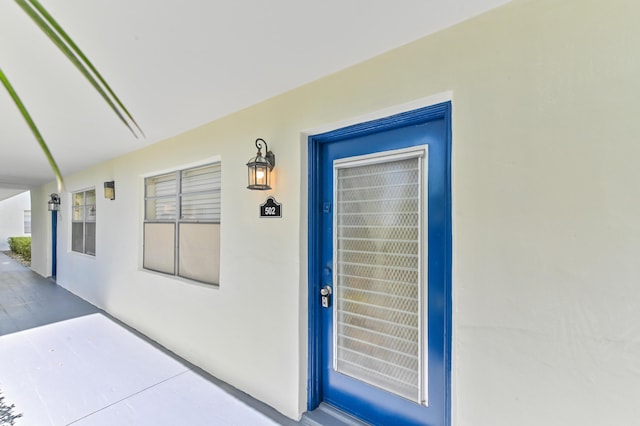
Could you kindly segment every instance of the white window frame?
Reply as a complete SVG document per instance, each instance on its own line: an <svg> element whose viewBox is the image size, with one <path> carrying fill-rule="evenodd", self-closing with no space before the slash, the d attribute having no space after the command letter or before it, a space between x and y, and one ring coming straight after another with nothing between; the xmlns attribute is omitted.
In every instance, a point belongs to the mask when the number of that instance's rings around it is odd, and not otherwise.
<svg viewBox="0 0 640 426"><path fill-rule="evenodd" d="M32 222L31 217L31 210L24 210L23 217L23 228L24 234L31 234L31 226Z"/></svg>
<svg viewBox="0 0 640 426"><path fill-rule="evenodd" d="M219 276L212 280L203 280L183 275L180 269L181 240L180 225L202 224L207 225L220 225L221 193L221 161L217 159L206 163L189 165L185 167L166 171L144 177L144 205L142 257L142 268L148 270L190 281L194 281L212 285L219 285ZM148 240L146 233L147 225L154 224L173 225L173 264L171 272L146 265L147 253L145 244ZM214 201L218 203L217 210L211 217L203 219L185 217L183 198L197 195L212 196ZM183 176L190 171L214 166L214 181L216 185L204 190L192 191L183 191ZM175 173L175 194L167 195L149 195L148 192L150 179L171 175ZM150 201L163 199L167 200L174 196L175 212L169 217L159 218L150 216L157 216L157 210L153 214L149 211ZM218 250L216 262L219 271L220 260L219 255L219 234L218 237ZM166 247L170 251L172 247Z"/></svg>
<svg viewBox="0 0 640 426"><path fill-rule="evenodd" d="M94 200L97 201L97 190L93 187L71 193L71 202L72 206L71 211L71 237L70 241L71 245L70 250L73 252L96 257L96 248L97 240L96 242L97 226L97 203L91 204L87 204L87 193L92 192L94 193ZM82 246L82 250L75 250L73 246L74 241L73 224L82 223L82 234L83 241ZM87 224L94 224L94 248L93 252L87 250ZM83 193L83 205L74 205L76 193L77 195ZM80 220L74 218L75 209L82 209L82 219ZM93 209L94 220L92 220L87 217L87 208Z"/></svg>

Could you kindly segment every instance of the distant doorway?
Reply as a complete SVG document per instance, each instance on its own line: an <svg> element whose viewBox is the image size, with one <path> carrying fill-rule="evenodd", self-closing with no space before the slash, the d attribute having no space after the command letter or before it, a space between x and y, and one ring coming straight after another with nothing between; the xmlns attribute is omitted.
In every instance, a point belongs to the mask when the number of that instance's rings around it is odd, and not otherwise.
<svg viewBox="0 0 640 426"><path fill-rule="evenodd" d="M57 275L57 217L57 211L51 211L51 217L52 233L51 237L52 245L51 249L52 251L52 256L51 277L54 281Z"/></svg>

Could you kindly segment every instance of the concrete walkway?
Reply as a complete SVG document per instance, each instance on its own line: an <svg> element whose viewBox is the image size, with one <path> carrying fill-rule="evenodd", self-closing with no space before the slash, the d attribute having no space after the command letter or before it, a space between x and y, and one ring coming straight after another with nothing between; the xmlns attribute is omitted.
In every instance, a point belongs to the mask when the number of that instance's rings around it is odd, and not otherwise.
<svg viewBox="0 0 640 426"><path fill-rule="evenodd" d="M42 277L0 252L0 336L64 320L101 312L98 308L73 295L49 280Z"/></svg>
<svg viewBox="0 0 640 426"><path fill-rule="evenodd" d="M5 425L28 426L67 425L89 426L104 425L185 425L189 426L204 425L299 425L271 408L224 383L162 348L97 308L0 253L0 424Z"/></svg>

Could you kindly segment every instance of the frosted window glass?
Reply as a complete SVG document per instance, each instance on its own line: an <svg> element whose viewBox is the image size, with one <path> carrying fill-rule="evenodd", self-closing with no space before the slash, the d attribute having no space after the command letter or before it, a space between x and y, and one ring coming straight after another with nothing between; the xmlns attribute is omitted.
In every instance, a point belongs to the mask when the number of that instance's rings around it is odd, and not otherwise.
<svg viewBox="0 0 640 426"><path fill-rule="evenodd" d="M144 268L166 273L170 274L174 274L175 269L174 265L175 243L175 225L172 223L146 223L144 226L144 255L143 264Z"/></svg>
<svg viewBox="0 0 640 426"><path fill-rule="evenodd" d="M183 277L203 282L214 284L219 283L220 234L220 224L197 224L181 223L179 226L179 275Z"/></svg>

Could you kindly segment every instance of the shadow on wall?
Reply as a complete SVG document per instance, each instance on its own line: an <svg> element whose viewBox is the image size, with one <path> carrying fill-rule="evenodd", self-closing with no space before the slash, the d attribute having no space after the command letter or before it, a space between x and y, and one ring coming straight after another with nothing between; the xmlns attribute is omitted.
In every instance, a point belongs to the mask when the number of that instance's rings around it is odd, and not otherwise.
<svg viewBox="0 0 640 426"><path fill-rule="evenodd" d="M13 426L18 418L22 417L24 415L14 413L15 404L8 405L5 401L5 397L1 395L1 390L0 392L0 426Z"/></svg>

